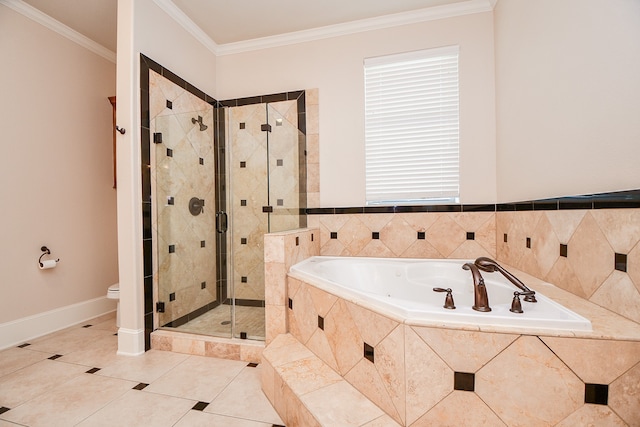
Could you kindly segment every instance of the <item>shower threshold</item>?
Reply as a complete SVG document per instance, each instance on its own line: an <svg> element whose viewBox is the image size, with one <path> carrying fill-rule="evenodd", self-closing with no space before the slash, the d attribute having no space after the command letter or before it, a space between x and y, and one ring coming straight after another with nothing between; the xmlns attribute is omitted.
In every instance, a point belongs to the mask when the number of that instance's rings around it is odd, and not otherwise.
<svg viewBox="0 0 640 427"><path fill-rule="evenodd" d="M244 361L248 363L260 364L263 350L265 345L264 341L245 339L236 339L189 333L186 331L181 331L174 329L159 329L151 333L151 348L155 350L168 351L177 353Z"/></svg>

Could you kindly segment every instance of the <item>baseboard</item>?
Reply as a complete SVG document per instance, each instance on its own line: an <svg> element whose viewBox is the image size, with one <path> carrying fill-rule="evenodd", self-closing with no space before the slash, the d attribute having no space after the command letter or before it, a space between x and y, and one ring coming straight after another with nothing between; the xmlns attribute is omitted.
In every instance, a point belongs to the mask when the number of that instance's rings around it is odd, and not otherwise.
<svg viewBox="0 0 640 427"><path fill-rule="evenodd" d="M78 303L8 322L0 324L0 350L21 344L25 342L80 323L105 314L115 311L117 301L109 299L106 296Z"/></svg>
<svg viewBox="0 0 640 427"><path fill-rule="evenodd" d="M118 350L116 354L126 356L137 356L143 354L145 351L145 329L140 330L130 329L120 327L118 330Z"/></svg>

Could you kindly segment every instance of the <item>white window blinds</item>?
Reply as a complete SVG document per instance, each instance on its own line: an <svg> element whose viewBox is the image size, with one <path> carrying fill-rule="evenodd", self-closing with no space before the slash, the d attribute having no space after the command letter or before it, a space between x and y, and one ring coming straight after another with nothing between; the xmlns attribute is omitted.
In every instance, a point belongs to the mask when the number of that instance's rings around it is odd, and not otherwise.
<svg viewBox="0 0 640 427"><path fill-rule="evenodd" d="M458 46L365 59L364 63L365 77L365 139L366 161L366 192L367 204L397 204L456 199L459 195L459 100L458 77Z"/></svg>

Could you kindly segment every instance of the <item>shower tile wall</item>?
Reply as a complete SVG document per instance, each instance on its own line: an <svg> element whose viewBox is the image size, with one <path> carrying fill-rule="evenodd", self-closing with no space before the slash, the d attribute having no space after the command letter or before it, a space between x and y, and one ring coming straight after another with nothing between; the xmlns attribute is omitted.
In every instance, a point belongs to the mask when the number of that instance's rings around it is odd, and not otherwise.
<svg viewBox="0 0 640 427"><path fill-rule="evenodd" d="M233 270L234 295L237 300L265 301L264 291L263 236L269 232L298 228L300 199L298 155L298 121L297 100L290 100L266 104L253 104L229 108L231 159L233 250L234 255ZM262 211L264 206L273 206L273 213L269 214ZM268 122L272 128L270 132L262 130L262 126Z"/></svg>
<svg viewBox="0 0 640 427"><path fill-rule="evenodd" d="M160 327L216 300L215 249L215 180L213 136L213 107L155 72L150 71L149 81L150 95L150 129L153 134L162 133L162 142L151 145L152 171L152 216L153 220L152 226L157 238L153 240L155 257L153 269L158 301L165 302L165 313L158 313ZM189 212L189 201L193 196L204 200L203 212L195 217ZM202 116L202 123L208 128L201 130L200 123L192 123L192 118L197 119Z"/></svg>
<svg viewBox="0 0 640 427"><path fill-rule="evenodd" d="M272 130L269 135L269 171L270 205L274 207L274 212L270 216L270 231L294 230L300 227L299 209L300 205L300 179L298 147L300 142L300 138L304 139L304 135L298 131L298 121L297 100L268 103L268 120L272 126Z"/></svg>
<svg viewBox="0 0 640 427"><path fill-rule="evenodd" d="M262 236L268 231L267 214L262 212L262 207L268 205L267 154L267 144L266 133L261 130L261 125L266 123L266 110L263 104L252 104L229 109L229 127L231 158L231 222L233 239L232 243L233 259L233 275L234 297L237 299L264 300L264 275L262 269L263 243Z"/></svg>

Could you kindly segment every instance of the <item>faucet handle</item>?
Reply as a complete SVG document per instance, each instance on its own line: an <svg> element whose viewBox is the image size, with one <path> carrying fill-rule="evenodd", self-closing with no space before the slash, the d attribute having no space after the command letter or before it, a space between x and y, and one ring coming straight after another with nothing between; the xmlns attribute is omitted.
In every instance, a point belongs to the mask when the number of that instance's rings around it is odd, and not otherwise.
<svg viewBox="0 0 640 427"><path fill-rule="evenodd" d="M527 300L526 297L532 296L536 293L534 291L528 290L530 291L525 291L521 292L515 291L514 294L514 298L513 298L511 307L509 311L520 314L523 313L521 302L519 297L521 296L525 296L525 300Z"/></svg>
<svg viewBox="0 0 640 427"><path fill-rule="evenodd" d="M443 307L446 309L454 309L456 308L454 302L452 294L452 289L450 288L441 288L437 287L432 289L434 290L432 291L439 292L446 292L447 294L445 298L445 303Z"/></svg>

